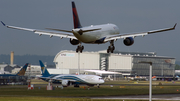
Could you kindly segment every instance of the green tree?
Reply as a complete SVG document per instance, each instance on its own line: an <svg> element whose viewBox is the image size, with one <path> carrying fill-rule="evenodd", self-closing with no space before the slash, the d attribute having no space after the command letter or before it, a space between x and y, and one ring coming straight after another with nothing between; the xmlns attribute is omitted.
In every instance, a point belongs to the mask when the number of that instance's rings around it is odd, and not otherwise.
<svg viewBox="0 0 180 101"><path fill-rule="evenodd" d="M180 70L180 66L177 64L176 63L175 70Z"/></svg>

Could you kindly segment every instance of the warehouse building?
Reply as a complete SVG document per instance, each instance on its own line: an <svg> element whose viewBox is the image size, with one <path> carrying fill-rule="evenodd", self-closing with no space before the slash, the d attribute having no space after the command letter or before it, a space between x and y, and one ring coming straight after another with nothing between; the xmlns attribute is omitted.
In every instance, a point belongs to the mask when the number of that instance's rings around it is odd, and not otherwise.
<svg viewBox="0 0 180 101"><path fill-rule="evenodd" d="M152 52L147 53L131 52L126 52L114 51L114 53L113 54L109 54L104 51L94 52L90 52L76 53L75 51L63 50L65 51L61 51L56 55L54 59L54 63L56 64L56 69L60 69L61 73L59 74L74 74L78 73L78 68L80 68L81 72L80 71L81 74L84 73L84 70L102 70L118 72L122 73L122 74L124 77L129 76L137 76L135 75L142 76L149 76L149 64L144 64L138 62L145 61L152 62L153 64L152 66L153 70L152 75L155 76L167 77L168 76L173 77L174 75L175 62L175 58L161 56L157 56L156 53Z"/></svg>

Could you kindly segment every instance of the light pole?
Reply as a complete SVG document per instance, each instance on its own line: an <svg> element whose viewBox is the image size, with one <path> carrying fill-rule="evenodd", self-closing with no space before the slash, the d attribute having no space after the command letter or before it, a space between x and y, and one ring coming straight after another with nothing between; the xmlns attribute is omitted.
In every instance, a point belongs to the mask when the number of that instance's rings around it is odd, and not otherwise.
<svg viewBox="0 0 180 101"><path fill-rule="evenodd" d="M152 101L152 62L140 61L142 62L138 62L141 63L150 64L150 68L149 77L149 101Z"/></svg>
<svg viewBox="0 0 180 101"><path fill-rule="evenodd" d="M116 72L116 63L114 63L115 65L114 72ZM116 74L114 74L114 80L116 80Z"/></svg>
<svg viewBox="0 0 180 101"><path fill-rule="evenodd" d="M80 73L80 51L78 51L78 76Z"/></svg>
<svg viewBox="0 0 180 101"><path fill-rule="evenodd" d="M62 75L63 73L63 62L61 62L62 66Z"/></svg>

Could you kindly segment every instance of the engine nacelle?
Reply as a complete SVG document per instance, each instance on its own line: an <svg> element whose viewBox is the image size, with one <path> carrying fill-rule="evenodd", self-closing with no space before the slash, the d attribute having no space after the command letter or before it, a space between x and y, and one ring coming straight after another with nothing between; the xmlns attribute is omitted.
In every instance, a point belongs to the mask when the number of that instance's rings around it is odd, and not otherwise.
<svg viewBox="0 0 180 101"><path fill-rule="evenodd" d="M78 45L80 43L79 40L74 39L70 39L70 43L73 45Z"/></svg>
<svg viewBox="0 0 180 101"><path fill-rule="evenodd" d="M131 37L126 37L128 38L124 39L124 41L123 41L126 46L130 46L134 43L134 39Z"/></svg>
<svg viewBox="0 0 180 101"><path fill-rule="evenodd" d="M62 86L66 87L70 85L70 81L66 80L62 80Z"/></svg>

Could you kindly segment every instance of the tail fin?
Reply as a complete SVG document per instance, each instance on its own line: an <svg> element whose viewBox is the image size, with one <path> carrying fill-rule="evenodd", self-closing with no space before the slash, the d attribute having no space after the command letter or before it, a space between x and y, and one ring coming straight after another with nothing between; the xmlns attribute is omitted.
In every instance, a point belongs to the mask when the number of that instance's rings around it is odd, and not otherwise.
<svg viewBox="0 0 180 101"><path fill-rule="evenodd" d="M73 14L74 28L81 28L82 27L80 23L80 22L76 8L75 4L76 3L72 2L72 8Z"/></svg>
<svg viewBox="0 0 180 101"><path fill-rule="evenodd" d="M24 76L25 73L28 65L28 63L27 63L22 67L24 68L20 68L22 69L15 75Z"/></svg>
<svg viewBox="0 0 180 101"><path fill-rule="evenodd" d="M49 72L48 71L40 59L39 62L41 67L42 75L45 76L50 76Z"/></svg>

